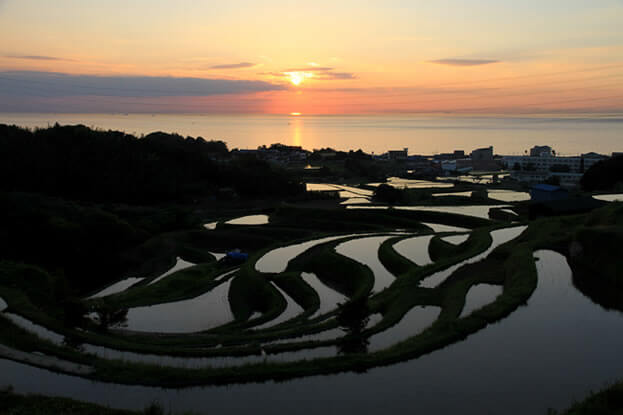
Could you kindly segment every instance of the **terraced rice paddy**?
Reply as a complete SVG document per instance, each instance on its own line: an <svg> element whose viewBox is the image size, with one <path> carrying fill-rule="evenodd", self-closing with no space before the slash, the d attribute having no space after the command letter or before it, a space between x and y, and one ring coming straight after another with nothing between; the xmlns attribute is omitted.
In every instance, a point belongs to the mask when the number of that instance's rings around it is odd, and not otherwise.
<svg viewBox="0 0 623 415"><path fill-rule="evenodd" d="M450 183L440 182L436 182L424 180L420 180L404 179L395 177L391 177L387 179L386 184L398 188L419 189L442 188L449 188L455 186ZM382 183L371 183L367 185L375 187Z"/></svg>
<svg viewBox="0 0 623 415"><path fill-rule="evenodd" d="M503 287L489 284L479 284L470 288L465 298L465 304L459 318L462 318L469 315L474 311L488 304L493 303L498 296L502 294L503 290Z"/></svg>
<svg viewBox="0 0 623 415"><path fill-rule="evenodd" d="M208 292L198 297L182 301L132 308L128 310L125 326L128 330L159 333L190 333L204 331L227 323L233 320L233 316L229 308L227 297L231 279L220 284Z"/></svg>
<svg viewBox="0 0 623 415"><path fill-rule="evenodd" d="M418 236L406 239L404 239L393 246L394 250L417 265L422 266L428 265L434 263L430 257L428 248L431 240L435 235L427 235L425 236Z"/></svg>
<svg viewBox="0 0 623 415"><path fill-rule="evenodd" d="M388 287L392 284L395 278L383 265L380 261L377 253L379 248L382 243L392 236L377 236L355 239L342 243L335 248L336 252L342 255L352 259L366 266L372 270L374 274L374 281L373 292L379 292Z"/></svg>
<svg viewBox="0 0 623 415"><path fill-rule="evenodd" d="M89 299L92 299L104 297L122 292L126 290L132 286L144 280L144 278L132 277L120 281L108 287L89 297Z"/></svg>
<svg viewBox="0 0 623 415"><path fill-rule="evenodd" d="M269 223L269 219L268 215L251 215L242 217L232 219L224 223L231 225L247 225L245 226L254 225L264 225Z"/></svg>
<svg viewBox="0 0 623 415"><path fill-rule="evenodd" d="M469 239L469 234L464 234L466 235L459 235L449 236L441 238L444 241L455 245L459 245L465 242Z"/></svg>
<svg viewBox="0 0 623 415"><path fill-rule="evenodd" d="M446 280L455 271L461 267L468 264L477 262L485 258L498 246L517 238L526 228L524 225L519 227L509 228L498 230L491 232L492 242L491 246L484 252L436 273L426 278L421 282L421 286L427 288L435 288Z"/></svg>
<svg viewBox="0 0 623 415"><path fill-rule="evenodd" d="M610 202L623 202L623 194L604 194L600 195L596 195L592 197L598 200Z"/></svg>
<svg viewBox="0 0 623 415"><path fill-rule="evenodd" d="M60 326L52 328L24 316L0 298L0 323L21 328L48 345L44 354L1 346L0 355L15 361L0 360L0 382L13 373L43 379L47 387L38 386L38 392L76 397L108 404L114 401L104 398L115 396L121 407L142 406L155 396L177 409L203 410L206 399L221 408L226 398L225 389L196 387L180 390L112 384L104 375L107 365L126 368L135 377L129 382L149 384L155 376L163 386L173 379L194 379L201 383L211 383L216 379L229 379L223 383L251 380L258 369L269 380L273 374L291 373L294 378L319 373L337 373L363 367L370 368L422 356L403 365L418 367L419 380L409 377L409 385L425 390L443 385L442 379L460 378L474 357L465 351L473 339L491 339L489 346L498 345L509 333L491 334L506 326L506 320L493 329L486 325L488 308L500 304L514 284L499 267L494 282L491 276L465 272L466 267L489 260L490 253L505 244L514 244L527 227L517 226L471 233L465 228L429 223L428 227L441 235L407 232L357 233L323 236L260 252L239 268L228 269L216 263L205 280L205 292L178 300L128 308L124 325L106 332L65 330ZM108 287L89 300L96 304L122 301L136 290L155 289L161 285L176 287L174 273L200 269L178 258L173 268L152 280L152 285L138 284L140 280ZM564 259L549 251L537 251L536 269L545 291L552 278L570 278ZM463 338L462 334L448 336L445 326L461 327L462 321L483 322L467 340L433 352L423 346L432 340L446 346ZM328 384L317 383L317 377L295 380L292 384L315 384L321 397L328 397L333 382L352 382L364 385L369 377L344 374L332 377ZM450 244L454 253L435 261L430 258L429 246L436 235ZM252 280L256 290L268 290L277 300L254 304L247 301L254 294L239 290ZM385 264L381 250L386 244L392 253L413 265L407 272L396 271L391 263ZM261 384L232 386L238 397L247 397L252 403L251 391L267 391ZM445 358L448 378L434 370L438 357ZM412 409L432 410L433 402L424 397ZM400 373L402 365L393 365L374 373ZM17 391L30 391L24 382L15 381ZM54 374L32 366L49 369L53 367L66 374ZM489 374L475 382L485 388ZM389 405L394 410L401 410L398 399ZM498 254L491 260L494 267L504 254ZM277 389L287 394L288 384L281 384ZM482 234L491 236L491 243L484 244ZM450 385L451 390L460 393L466 389ZM124 342L114 347L105 343L114 344L120 338ZM511 352L516 358L522 351L518 349ZM562 301L557 307L572 306ZM241 304L251 308L243 313ZM98 382L100 376L108 382Z"/></svg>
<svg viewBox="0 0 623 415"><path fill-rule="evenodd" d="M74 352L97 357L103 360L123 361L129 364L154 364L164 367L204 369L270 362L293 362L300 359L327 358L339 354L340 344L353 336L353 330L361 334L373 329L364 349L371 353L378 352L417 335L435 322L443 307L419 305L403 310L401 318L393 317L386 323L387 327L379 331L377 325L385 321L383 312L366 311L360 316L362 323L346 323L341 316L343 306L354 300L361 288L344 289L342 276L329 274L319 268L320 275L302 270L291 276L317 297L317 303L304 301L305 297L290 284L283 287L273 282L274 275L295 271L300 258L309 257L313 260L318 255L337 255L336 260L349 264L352 269L368 270L373 281L365 296L381 295L391 290L391 286L400 276L391 272L382 264L378 253L381 244L391 238L400 239L393 245L394 252L420 266L432 264L427 247L434 235L416 235L406 232L394 232L383 235L355 234L330 236L276 248L259 256L246 267L244 272L237 268L216 275L211 279L212 287L202 294L185 299L129 308L121 323L109 336L124 332L159 336L172 334L182 349L184 335L202 335L209 343L201 348L200 356L176 356L172 354L158 354L112 348L85 341ZM285 306L276 313L256 308L248 319L249 330L245 334L237 327L245 321L238 321L231 298L240 295L233 291L232 282L250 272L256 273L259 282L275 293ZM493 245L483 252L424 279L422 286L436 286L463 264L483 258L497 246L516 237L522 228L492 231ZM15 313L3 313L4 317L13 324L62 349L69 347L65 334L56 332ZM142 279L117 282L89 299L100 301L131 292ZM163 284L173 274L195 265L178 257L174 266L167 272L153 279L149 286ZM427 224L434 230L444 232L466 229L435 224ZM228 346L215 347L220 339L227 342L228 337L235 342ZM250 344L263 343L261 353ZM249 344L243 339L249 335Z"/></svg>
<svg viewBox="0 0 623 415"><path fill-rule="evenodd" d="M477 217L485 219L489 219L489 210L495 208L508 208L508 205L476 205L472 206L393 206L393 209L402 210L415 211L434 212L454 214ZM366 206L348 205L347 208L352 209L389 209L385 206Z"/></svg>
<svg viewBox="0 0 623 415"><path fill-rule="evenodd" d="M176 264L169 270L160 276L159 276L151 281L150 281L148 285L156 284L156 283L174 273L193 266L196 265L182 259L178 257L177 259L176 257Z"/></svg>

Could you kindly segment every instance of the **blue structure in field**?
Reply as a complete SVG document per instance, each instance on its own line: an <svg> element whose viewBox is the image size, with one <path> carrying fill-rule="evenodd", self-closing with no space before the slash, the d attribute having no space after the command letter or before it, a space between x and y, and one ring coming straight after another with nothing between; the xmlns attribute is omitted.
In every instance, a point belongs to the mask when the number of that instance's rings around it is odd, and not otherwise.
<svg viewBox="0 0 623 415"><path fill-rule="evenodd" d="M227 259L238 262L244 262L248 260L249 254L238 251L230 251L232 252L227 252L226 257Z"/></svg>
<svg viewBox="0 0 623 415"><path fill-rule="evenodd" d="M567 190L557 186L545 184L536 184L531 187L530 191L531 201L536 203L554 201L565 200L569 198L569 194Z"/></svg>

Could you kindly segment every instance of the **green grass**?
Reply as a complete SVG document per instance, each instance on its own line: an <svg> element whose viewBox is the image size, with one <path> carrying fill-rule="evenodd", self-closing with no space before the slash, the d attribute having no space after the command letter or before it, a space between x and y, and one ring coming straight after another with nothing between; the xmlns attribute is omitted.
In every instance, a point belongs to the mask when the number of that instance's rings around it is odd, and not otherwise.
<svg viewBox="0 0 623 415"><path fill-rule="evenodd" d="M583 401L575 403L568 409L560 414L562 415L619 415L623 414L623 382L618 382L601 391L592 394ZM559 414L555 411L550 411L551 415Z"/></svg>
<svg viewBox="0 0 623 415"><path fill-rule="evenodd" d="M314 273L325 285L350 298L365 296L371 290L374 283L374 276L371 270L354 260L335 253L335 246L344 241L338 241L319 246L313 248L291 261L287 270L290 271Z"/></svg>
<svg viewBox="0 0 623 415"><path fill-rule="evenodd" d="M401 240L406 239L403 237L394 237L383 242L379 248L378 253L379 259L389 272L396 276L404 274L419 266L396 252L393 248L394 245Z"/></svg>
<svg viewBox="0 0 623 415"><path fill-rule="evenodd" d="M479 243L479 233L475 232L470 233L468 240L459 245L456 245L443 241L440 236L437 236L432 239L429 246L429 255L434 262L437 262L443 259L459 255L464 252L470 250L474 245Z"/></svg>
<svg viewBox="0 0 623 415"><path fill-rule="evenodd" d="M147 410L143 412L116 410L92 404L84 403L69 399L63 398L55 398L32 395L28 395L24 396L15 394L8 390L0 391L0 406L2 415L48 415L52 414L65 415L123 415L156 414L159 412L148 412Z"/></svg>
<svg viewBox="0 0 623 415"><path fill-rule="evenodd" d="M597 212L590 215L543 219L535 222L517 239L499 247L484 261L463 266L441 285L433 289L421 288L418 283L426 276L484 251L491 243L489 232L496 227L480 228L474 231L468 241L458 246L438 244L435 264L415 268L392 257L391 242L382 245L380 251L381 260L397 273L397 279L388 289L368 299L367 306L371 313L381 312L384 318L376 327L361 334L366 336L388 328L400 321L403 315L416 305L435 305L443 308L439 320L427 330L388 349L368 354L355 353L336 357L289 363L264 363L233 367L190 370L94 359L90 363L97 369L92 378L114 382L180 387L190 385L289 379L296 377L352 370L364 370L417 357L464 338L511 313L528 299L536 286L536 268L531 254L537 249L552 249L564 252L587 224L593 222L605 227L617 222L619 215L606 212ZM270 248L257 251L233 280L230 302L237 321L213 334L208 333L188 336L118 336L110 334L76 333L99 344L110 344L130 350L168 353L183 356L221 356L259 353L260 342L269 339L285 338L336 327L335 320L316 319L303 325L304 315L265 332L243 332L248 326L247 318L255 311L264 312L265 321L278 314L286 305L269 281L274 282L305 309L305 313L312 313L318 305L317 295L299 278L300 272L314 272L326 284L354 299L366 297L374 283L371 271L357 262L336 254L333 249L341 240L312 248L289 263L286 273L279 275L262 275L254 269L255 261ZM472 285L483 282L503 285L503 294L494 302L461 319L457 319L464 304L465 294ZM36 321L53 328L54 317L45 317L26 295L10 297L10 306ZM15 329L0 331L0 338L28 351L27 343L34 340ZM335 341L275 345L266 347L268 353L334 344ZM85 357L47 345L48 352L77 362ZM202 351L197 348L217 342L224 342L224 348ZM165 286L174 289L174 281L185 276L181 273L169 280ZM10 288L0 286L0 295L6 290ZM274 242L270 249L283 244Z"/></svg>
<svg viewBox="0 0 623 415"><path fill-rule="evenodd" d="M22 395L16 394L9 388L4 390L0 390L0 410L3 415L48 415L52 414L59 415L159 415L172 414L163 409L161 405L154 403L150 404L143 411L136 411L112 409L108 407L89 403L85 403L71 399L56 397L47 397L36 395ZM191 415L187 411L186 415Z"/></svg>
<svg viewBox="0 0 623 415"><path fill-rule="evenodd" d="M279 294L275 288L271 286L267 280L256 273L241 271L238 276L234 278L230 287L229 298L230 306L236 319L240 321L246 321L256 311L263 313L266 320L270 317L274 317L286 308L286 302Z"/></svg>
<svg viewBox="0 0 623 415"><path fill-rule="evenodd" d="M221 282L213 282L214 278L233 269L233 267L220 266L214 263L201 264L178 271L164 278L155 284L149 285L142 283L124 292L107 297L104 302L119 308L123 307L128 308L182 300L192 298L202 294ZM94 299L89 302L94 303L101 302L101 299Z"/></svg>

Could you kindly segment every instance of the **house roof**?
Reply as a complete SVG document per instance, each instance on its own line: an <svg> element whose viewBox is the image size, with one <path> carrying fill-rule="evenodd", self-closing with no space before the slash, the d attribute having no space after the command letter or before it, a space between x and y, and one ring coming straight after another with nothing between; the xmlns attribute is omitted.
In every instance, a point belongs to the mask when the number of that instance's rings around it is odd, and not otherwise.
<svg viewBox="0 0 623 415"><path fill-rule="evenodd" d="M532 190L536 190L549 192L562 191L567 191L561 188L562 187L546 184L536 184L532 186Z"/></svg>

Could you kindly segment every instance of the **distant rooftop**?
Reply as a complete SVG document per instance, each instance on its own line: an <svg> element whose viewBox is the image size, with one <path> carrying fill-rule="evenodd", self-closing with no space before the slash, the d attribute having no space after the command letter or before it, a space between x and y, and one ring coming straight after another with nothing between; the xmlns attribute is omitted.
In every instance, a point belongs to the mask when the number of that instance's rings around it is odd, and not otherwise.
<svg viewBox="0 0 623 415"><path fill-rule="evenodd" d="M565 190L561 188L561 187L553 185L545 184L536 184L532 186L532 189L537 190L549 192L559 191L560 190Z"/></svg>

